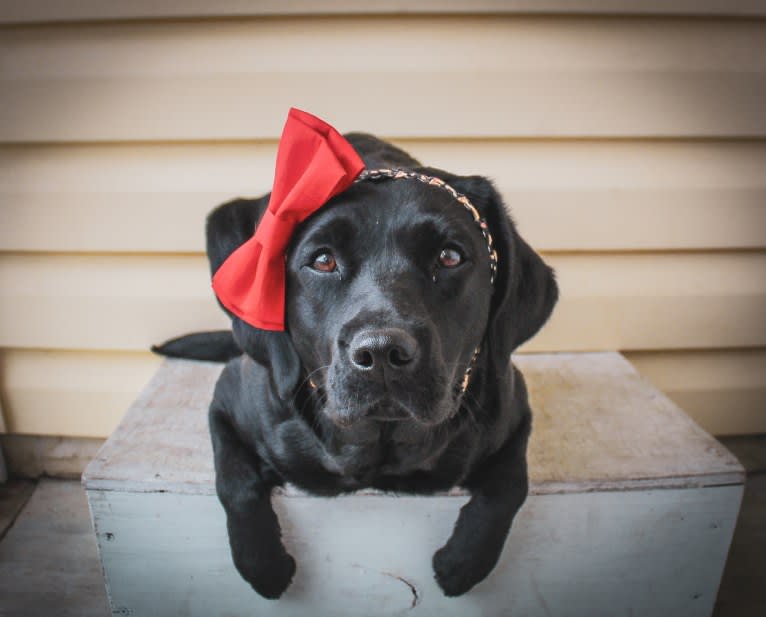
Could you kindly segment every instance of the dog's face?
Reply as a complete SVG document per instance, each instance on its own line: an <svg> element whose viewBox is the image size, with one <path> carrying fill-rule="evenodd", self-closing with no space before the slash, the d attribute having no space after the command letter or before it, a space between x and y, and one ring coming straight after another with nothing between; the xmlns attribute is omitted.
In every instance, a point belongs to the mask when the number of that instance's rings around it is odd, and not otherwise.
<svg viewBox="0 0 766 617"><path fill-rule="evenodd" d="M385 422L409 420L428 425L440 424L458 410L464 373L487 329L493 292L487 244L471 215L448 192L413 180L358 183L308 219L293 239L287 261L287 321L290 338L306 370L328 396L324 410L335 423L345 427L363 418Z"/></svg>
<svg viewBox="0 0 766 617"><path fill-rule="evenodd" d="M481 176L464 177L429 168L415 168L430 176L437 176L470 199L488 225L498 257L497 276L492 286L487 246L473 217L445 191L410 179L359 182L334 199L301 224L292 239L287 258L286 333L256 329L232 315L233 334L240 348L269 370L277 397L291 401L308 374L328 398L324 411L336 424L348 426L364 418L374 421L410 420L425 426L439 424L456 412L460 402L459 385L478 345L482 346L475 371L492 379L504 379L511 351L536 333L549 316L558 297L553 272L518 234L495 188ZM253 233L255 209L266 207L268 196L256 201L238 200L216 210L207 221L208 253L212 272Z"/></svg>

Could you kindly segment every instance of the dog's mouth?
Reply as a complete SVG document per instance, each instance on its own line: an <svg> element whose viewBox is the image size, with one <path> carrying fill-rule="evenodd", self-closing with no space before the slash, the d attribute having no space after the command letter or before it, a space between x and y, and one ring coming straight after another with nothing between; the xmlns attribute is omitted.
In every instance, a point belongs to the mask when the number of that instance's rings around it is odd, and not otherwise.
<svg viewBox="0 0 766 617"><path fill-rule="evenodd" d="M392 401L385 400L364 408L357 408L351 409L328 406L325 410L325 412L335 424L343 428L351 427L363 421L385 423L394 423L412 421L418 422L418 416L410 412L402 406Z"/></svg>
<svg viewBox="0 0 766 617"><path fill-rule="evenodd" d="M444 392L443 388L426 389L422 388L402 388L402 392L385 391L381 393L373 392L374 388L366 387L363 392L344 384L344 387L333 387L331 382L327 387L327 395L324 413L339 427L348 427L363 421L384 423L409 422L424 426L435 426L451 415L458 402L446 392L439 397L436 392Z"/></svg>
<svg viewBox="0 0 766 617"><path fill-rule="evenodd" d="M362 416L371 420L382 422L394 422L407 420L416 417L400 405L392 401L383 401L378 404L372 406L367 410L363 412Z"/></svg>

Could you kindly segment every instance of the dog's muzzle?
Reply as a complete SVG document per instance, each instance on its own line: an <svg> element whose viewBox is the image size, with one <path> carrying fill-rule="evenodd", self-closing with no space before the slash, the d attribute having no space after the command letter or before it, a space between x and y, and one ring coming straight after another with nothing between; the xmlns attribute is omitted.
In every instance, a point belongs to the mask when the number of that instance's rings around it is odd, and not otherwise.
<svg viewBox="0 0 766 617"><path fill-rule="evenodd" d="M385 381L386 377L395 378L400 375L410 373L416 368L420 353L420 348L416 340L404 330L395 328L360 331L352 340L348 349L348 356L351 367L355 370L366 374L368 379Z"/></svg>

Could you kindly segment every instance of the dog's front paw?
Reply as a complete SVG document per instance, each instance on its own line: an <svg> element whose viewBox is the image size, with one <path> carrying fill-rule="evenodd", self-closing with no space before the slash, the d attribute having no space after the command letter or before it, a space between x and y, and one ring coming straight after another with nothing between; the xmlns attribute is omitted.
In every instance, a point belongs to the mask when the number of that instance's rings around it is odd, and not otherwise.
<svg viewBox="0 0 766 617"><path fill-rule="evenodd" d="M495 560L478 559L470 557L470 551L464 549L460 550L455 549L454 543L449 542L434 554L432 562L436 580L446 596L452 597L462 595L487 576L494 566Z"/></svg>
<svg viewBox="0 0 766 617"><path fill-rule="evenodd" d="M280 597L290 584L296 570L296 561L280 546L278 551L270 551L256 555L234 555L234 562L241 575L253 588L260 595L269 599L276 599Z"/></svg>

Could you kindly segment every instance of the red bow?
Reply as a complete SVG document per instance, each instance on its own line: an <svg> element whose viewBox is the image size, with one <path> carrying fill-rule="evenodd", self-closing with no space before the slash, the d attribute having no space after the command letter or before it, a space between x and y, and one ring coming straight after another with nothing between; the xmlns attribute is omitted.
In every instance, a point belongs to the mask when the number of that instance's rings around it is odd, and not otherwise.
<svg viewBox="0 0 766 617"><path fill-rule="evenodd" d="M278 148L274 183L268 205L252 237L232 253L217 270L213 278L213 288L218 298L227 309L247 323L261 329L280 331L285 329L285 254L294 228L333 197L348 188L364 168L364 163L351 145L331 126L311 114L292 108L289 112Z"/></svg>

